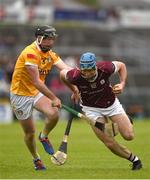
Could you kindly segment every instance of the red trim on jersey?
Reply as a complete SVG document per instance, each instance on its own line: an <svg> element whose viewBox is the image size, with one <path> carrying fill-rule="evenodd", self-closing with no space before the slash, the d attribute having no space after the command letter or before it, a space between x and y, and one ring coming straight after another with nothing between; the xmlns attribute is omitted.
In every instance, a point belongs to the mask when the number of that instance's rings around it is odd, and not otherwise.
<svg viewBox="0 0 150 180"><path fill-rule="evenodd" d="M27 58L36 59L38 58L33 54L27 54Z"/></svg>

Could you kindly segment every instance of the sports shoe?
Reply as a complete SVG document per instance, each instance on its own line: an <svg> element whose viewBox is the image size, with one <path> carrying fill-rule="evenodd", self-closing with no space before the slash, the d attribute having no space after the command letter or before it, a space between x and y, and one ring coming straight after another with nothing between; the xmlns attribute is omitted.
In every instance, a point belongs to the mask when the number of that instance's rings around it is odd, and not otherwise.
<svg viewBox="0 0 150 180"><path fill-rule="evenodd" d="M37 160L33 160L35 170L46 170L46 167L45 167L40 159L35 159Z"/></svg>
<svg viewBox="0 0 150 180"><path fill-rule="evenodd" d="M134 162L133 161L132 170L138 170L142 168L142 164L141 160L138 160Z"/></svg>
<svg viewBox="0 0 150 180"><path fill-rule="evenodd" d="M53 155L54 154L54 150L52 145L49 140L48 137L42 138L41 137L41 132L39 135L39 139L43 146L45 150L48 154Z"/></svg>

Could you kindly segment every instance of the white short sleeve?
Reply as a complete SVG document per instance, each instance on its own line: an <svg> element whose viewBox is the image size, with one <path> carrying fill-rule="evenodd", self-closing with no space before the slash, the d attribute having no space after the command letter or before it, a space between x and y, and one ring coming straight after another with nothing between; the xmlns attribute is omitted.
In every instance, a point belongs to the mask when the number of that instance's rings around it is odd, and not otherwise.
<svg viewBox="0 0 150 180"><path fill-rule="evenodd" d="M114 73L118 72L118 69L116 64L113 60L112 62L115 67Z"/></svg>

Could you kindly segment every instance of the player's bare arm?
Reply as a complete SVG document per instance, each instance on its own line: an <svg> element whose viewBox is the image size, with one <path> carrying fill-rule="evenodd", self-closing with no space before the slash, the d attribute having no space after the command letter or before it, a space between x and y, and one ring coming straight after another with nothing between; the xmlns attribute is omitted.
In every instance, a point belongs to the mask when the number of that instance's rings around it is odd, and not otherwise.
<svg viewBox="0 0 150 180"><path fill-rule="evenodd" d="M76 103L78 103L80 99L79 91L77 87L73 85L66 79L66 75L68 71L68 70L65 69L61 71L60 74L60 78L66 85L73 93L71 97L72 100Z"/></svg>
<svg viewBox="0 0 150 180"><path fill-rule="evenodd" d="M57 98L52 91L49 90L44 83L40 80L39 75L38 67L33 65L34 66L30 65L26 65L26 67L27 71L30 76L32 82L35 87L42 93L50 99L52 100L55 105L55 106L60 108L61 107L61 103L60 99Z"/></svg>
<svg viewBox="0 0 150 180"><path fill-rule="evenodd" d="M61 60L56 64L56 65L59 70L61 70L60 74L60 78L63 78L61 80L66 84L73 93L71 97L72 100L77 104L79 101L80 97L79 96L79 92L78 88L74 85L69 83L65 78L67 72L73 68L71 67L66 64Z"/></svg>
<svg viewBox="0 0 150 180"><path fill-rule="evenodd" d="M64 69L69 70L73 69L72 68L66 64L60 59L55 65L60 71Z"/></svg>
<svg viewBox="0 0 150 180"><path fill-rule="evenodd" d="M119 75L120 81L121 82L113 86L113 91L115 94L119 94L122 93L123 89L124 89L127 77L127 72L126 65L124 63L117 61L113 61L114 65L115 64L117 71Z"/></svg>
<svg viewBox="0 0 150 180"><path fill-rule="evenodd" d="M63 78L61 80L70 88L73 93L71 97L72 100L76 103L80 102L79 101L79 93L78 88L74 85L70 84L65 78L67 72L73 68L71 67L66 64L61 60L59 60L59 61L56 65L57 68L61 71L60 74L60 78Z"/></svg>

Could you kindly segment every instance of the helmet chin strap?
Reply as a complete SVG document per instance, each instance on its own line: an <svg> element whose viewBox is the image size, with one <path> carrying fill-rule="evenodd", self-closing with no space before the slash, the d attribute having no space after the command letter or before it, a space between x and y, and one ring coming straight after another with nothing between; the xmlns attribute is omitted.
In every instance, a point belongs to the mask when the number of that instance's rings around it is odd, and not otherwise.
<svg viewBox="0 0 150 180"><path fill-rule="evenodd" d="M96 73L95 76L94 76L90 79L87 80L90 82L94 82L98 76L98 73L96 69Z"/></svg>
<svg viewBox="0 0 150 180"><path fill-rule="evenodd" d="M92 78L88 79L86 77L82 75L81 76L87 80L89 82L94 82L98 76L97 66L95 72L96 70L96 72L94 76Z"/></svg>
<svg viewBox="0 0 150 180"><path fill-rule="evenodd" d="M42 41L44 37L45 36L38 36L36 40L37 44L40 45L41 45Z"/></svg>

